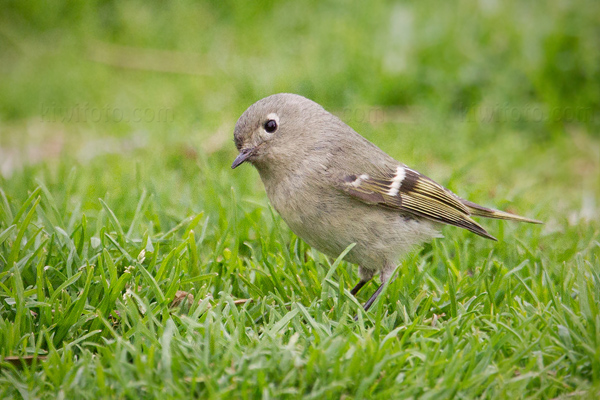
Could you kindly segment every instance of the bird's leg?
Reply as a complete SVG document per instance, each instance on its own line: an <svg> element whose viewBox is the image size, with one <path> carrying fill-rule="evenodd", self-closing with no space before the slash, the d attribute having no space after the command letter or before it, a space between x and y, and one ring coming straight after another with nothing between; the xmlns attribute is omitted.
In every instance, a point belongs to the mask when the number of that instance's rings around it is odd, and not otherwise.
<svg viewBox="0 0 600 400"><path fill-rule="evenodd" d="M358 273L360 280L355 287L351 290L351 294L355 296L365 284L369 282L372 278L374 274L374 271L363 267L359 265L358 272Z"/></svg>
<svg viewBox="0 0 600 400"><path fill-rule="evenodd" d="M384 283L382 283L369 299L364 305L364 307L363 307L365 311L368 311L369 309L373 304L381 292L384 286Z"/></svg>
<svg viewBox="0 0 600 400"><path fill-rule="evenodd" d="M382 291L386 282L390 279L391 275L395 269L395 265L387 263L381 272L381 284L369 299L364 305L363 307L365 311L368 311ZM358 318L358 314L354 319L356 321ZM359 290L362 285L359 288L360 282L357 286ZM361 271L359 268L359 275Z"/></svg>
<svg viewBox="0 0 600 400"><path fill-rule="evenodd" d="M360 280L356 285L350 292L353 296L357 296L356 295L365 284L369 282L370 278L368 279L364 279L362 276ZM334 307L331 308L330 312L333 311Z"/></svg>
<svg viewBox="0 0 600 400"><path fill-rule="evenodd" d="M368 269L366 269L361 266L359 266L358 273L360 279L356 286L352 289L350 293L354 296L359 292L361 288L371 280L374 274L374 272ZM332 312L334 308L332 307L333 308L329 311Z"/></svg>
<svg viewBox="0 0 600 400"><path fill-rule="evenodd" d="M365 280L361 279L351 291L350 293L354 296L356 296L356 295L360 290L369 280Z"/></svg>
<svg viewBox="0 0 600 400"><path fill-rule="evenodd" d="M364 305L363 307L366 313L369 309L373 304L381 292L384 286L383 282ZM358 315L355 315L354 320L355 321L359 320L358 319Z"/></svg>

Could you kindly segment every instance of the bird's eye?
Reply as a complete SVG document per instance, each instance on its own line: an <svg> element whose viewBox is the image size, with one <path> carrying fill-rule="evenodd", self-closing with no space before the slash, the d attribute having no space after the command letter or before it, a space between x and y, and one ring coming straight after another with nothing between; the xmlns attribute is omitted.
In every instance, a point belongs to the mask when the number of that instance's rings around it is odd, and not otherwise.
<svg viewBox="0 0 600 400"><path fill-rule="evenodd" d="M272 119L269 119L269 120L265 122L264 127L265 131L269 133L272 133L276 131L278 127L278 125L276 121Z"/></svg>

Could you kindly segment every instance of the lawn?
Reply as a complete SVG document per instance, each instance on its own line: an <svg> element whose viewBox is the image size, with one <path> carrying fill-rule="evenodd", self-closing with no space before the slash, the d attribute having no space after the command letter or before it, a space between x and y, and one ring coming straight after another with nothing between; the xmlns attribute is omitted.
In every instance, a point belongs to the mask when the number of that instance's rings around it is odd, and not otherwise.
<svg viewBox="0 0 600 400"><path fill-rule="evenodd" d="M144 398L339 399L600 398L600 3L590 0L527 2L464 1L456 3L326 2L192 2L92 1L79 4L57 0L2 3L0 20L0 398ZM355 299L349 292L358 279L356 266L324 256L298 239L270 206L257 172L247 164L233 171L229 168L237 153L232 140L236 120L251 103L276 92L297 92L318 102L391 155L472 201L544 221L543 225L479 220L499 242L491 242L459 228L445 227L444 235L398 262L397 277L367 314L360 310L377 285L370 282Z"/></svg>

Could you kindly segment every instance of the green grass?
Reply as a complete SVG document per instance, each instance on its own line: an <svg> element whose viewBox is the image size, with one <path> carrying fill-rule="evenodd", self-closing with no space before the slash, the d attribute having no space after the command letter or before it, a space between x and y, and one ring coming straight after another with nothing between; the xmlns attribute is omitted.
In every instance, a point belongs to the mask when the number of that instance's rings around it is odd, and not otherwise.
<svg viewBox="0 0 600 400"><path fill-rule="evenodd" d="M598 398L600 394L600 174L599 105L600 61L597 1L476 3L395 5L375 1L368 8L318 1L303 7L294 3L90 2L79 5L56 2L5 2L0 13L0 246L0 397L5 398L440 398ZM257 173L251 167L228 168L237 153L231 140L234 121L251 102L277 91L299 92L323 104L388 153L473 201L545 221L542 226L495 221L481 221L498 242L490 242L458 228L444 228L444 236L400 261L396 278L370 312L362 313L360 306L376 288L370 283L355 300L348 292L358 280L355 266L323 256L293 235L269 205ZM135 118L136 109L150 114Z"/></svg>

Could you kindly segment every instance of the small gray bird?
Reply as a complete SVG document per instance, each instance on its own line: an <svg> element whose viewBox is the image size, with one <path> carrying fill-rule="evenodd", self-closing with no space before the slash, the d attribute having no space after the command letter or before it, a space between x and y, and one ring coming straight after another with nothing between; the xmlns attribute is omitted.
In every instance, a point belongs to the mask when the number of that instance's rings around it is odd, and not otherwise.
<svg viewBox="0 0 600 400"><path fill-rule="evenodd" d="M234 132L234 140L239 153L231 167L235 168L247 161L255 166L265 187L270 202L295 234L320 251L332 257L337 257L351 244L356 244L346 256L345 260L359 265L358 273L361 281L350 291L354 296L376 273L380 273L381 284L363 307L368 310L393 272L399 257L418 245L440 236L442 224L455 225L492 240L497 240L471 218L472 216L540 223L539 221L484 207L460 198L429 178L395 160L315 102L298 95L283 93L267 97L250 106L237 121Z"/></svg>

